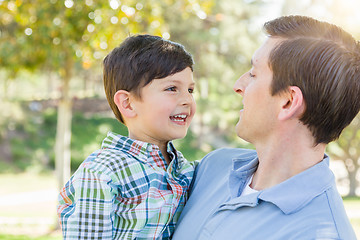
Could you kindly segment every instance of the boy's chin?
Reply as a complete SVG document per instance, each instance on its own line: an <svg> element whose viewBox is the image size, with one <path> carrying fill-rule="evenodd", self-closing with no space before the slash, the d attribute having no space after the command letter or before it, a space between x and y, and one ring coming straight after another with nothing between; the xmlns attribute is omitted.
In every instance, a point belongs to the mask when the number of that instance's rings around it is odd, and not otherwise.
<svg viewBox="0 0 360 240"><path fill-rule="evenodd" d="M175 140L185 138L187 134L187 131L181 134L178 134L172 137L174 138L171 140Z"/></svg>

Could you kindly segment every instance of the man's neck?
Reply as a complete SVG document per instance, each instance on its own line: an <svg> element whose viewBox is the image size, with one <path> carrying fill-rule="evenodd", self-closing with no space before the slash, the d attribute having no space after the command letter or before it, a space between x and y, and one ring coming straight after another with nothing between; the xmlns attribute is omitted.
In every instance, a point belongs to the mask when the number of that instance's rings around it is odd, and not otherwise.
<svg viewBox="0 0 360 240"><path fill-rule="evenodd" d="M260 190L272 187L302 172L323 160L326 144L319 144L315 146L314 145L311 138L298 135L293 135L293 138L274 138L273 141L268 141L267 144L260 144L255 146L259 157L259 165L257 170L254 175L251 185L250 185L253 189Z"/></svg>

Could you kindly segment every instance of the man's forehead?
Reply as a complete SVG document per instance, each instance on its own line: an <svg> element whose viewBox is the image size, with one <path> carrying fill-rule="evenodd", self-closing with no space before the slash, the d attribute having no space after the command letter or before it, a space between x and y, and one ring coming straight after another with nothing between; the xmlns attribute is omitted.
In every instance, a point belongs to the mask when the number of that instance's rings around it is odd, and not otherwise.
<svg viewBox="0 0 360 240"><path fill-rule="evenodd" d="M255 52L251 60L251 64L255 67L263 62L268 60L270 53L279 43L283 41L283 39L279 38L272 37L268 37L263 43Z"/></svg>

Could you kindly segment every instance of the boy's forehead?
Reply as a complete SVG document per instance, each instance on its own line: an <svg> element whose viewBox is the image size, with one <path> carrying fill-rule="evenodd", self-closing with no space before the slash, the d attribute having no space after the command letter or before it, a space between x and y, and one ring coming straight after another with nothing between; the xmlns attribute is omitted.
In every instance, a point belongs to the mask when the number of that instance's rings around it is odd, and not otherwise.
<svg viewBox="0 0 360 240"><path fill-rule="evenodd" d="M178 82L183 83L181 82L186 82L191 81L189 82L194 82L193 79L193 73L190 68L187 68L179 72L175 73L171 75L169 75L163 78L154 79L152 82L157 81L158 83L167 82Z"/></svg>
<svg viewBox="0 0 360 240"><path fill-rule="evenodd" d="M193 79L191 78L192 79L176 78L163 78L161 79L155 79L151 82L155 82L160 84L163 83L173 82L174 83L184 83L188 82L195 83Z"/></svg>

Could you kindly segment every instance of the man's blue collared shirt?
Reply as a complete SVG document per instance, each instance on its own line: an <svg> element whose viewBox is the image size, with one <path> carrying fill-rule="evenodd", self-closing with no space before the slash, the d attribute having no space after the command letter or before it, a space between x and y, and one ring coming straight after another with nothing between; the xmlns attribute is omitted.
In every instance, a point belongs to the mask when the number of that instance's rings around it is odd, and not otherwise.
<svg viewBox="0 0 360 240"><path fill-rule="evenodd" d="M221 149L208 154L201 162L197 169L191 195L181 215L172 240L212 240L235 239L269 240L290 239L340 239L349 240L356 239L355 234L345 212L341 197L337 191L334 176L328 166L329 158L327 157L321 162L301 173L273 187L243 196L240 196L248 180L257 168L258 162L256 152L252 150L238 149Z"/></svg>

